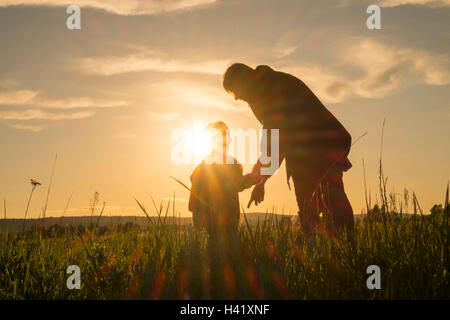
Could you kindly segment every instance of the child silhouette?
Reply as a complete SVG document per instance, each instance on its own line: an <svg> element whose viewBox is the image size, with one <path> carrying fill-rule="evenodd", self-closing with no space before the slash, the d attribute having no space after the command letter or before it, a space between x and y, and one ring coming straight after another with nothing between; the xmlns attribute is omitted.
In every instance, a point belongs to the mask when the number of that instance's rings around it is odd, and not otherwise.
<svg viewBox="0 0 450 320"><path fill-rule="evenodd" d="M237 233L238 229L240 213L239 197L238 193L243 190L250 187L254 184L248 175L244 176L242 166L232 157L228 155L228 147L231 141L227 125L221 121L208 124L207 130L211 137L212 145L211 151L194 170L191 176L192 187L189 202L189 209L193 214L194 227L199 228L206 228L211 238L215 238L223 236L229 237Z"/></svg>

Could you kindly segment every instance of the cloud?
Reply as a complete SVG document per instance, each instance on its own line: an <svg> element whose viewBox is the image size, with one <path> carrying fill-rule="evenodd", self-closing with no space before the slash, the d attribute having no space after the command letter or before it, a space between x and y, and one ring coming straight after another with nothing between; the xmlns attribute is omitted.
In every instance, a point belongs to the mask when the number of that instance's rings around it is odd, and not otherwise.
<svg viewBox="0 0 450 320"><path fill-rule="evenodd" d="M43 108L68 109L81 108L101 108L125 106L128 102L121 100L93 99L89 97L76 97L62 98L48 97L44 94L35 90L11 90L7 91L0 91L0 106L25 105Z"/></svg>
<svg viewBox="0 0 450 320"><path fill-rule="evenodd" d="M36 97L38 93L37 91L27 90L16 90L12 91L0 92L0 105L17 105L24 104L28 103Z"/></svg>
<svg viewBox="0 0 450 320"><path fill-rule="evenodd" d="M369 39L363 39L360 43L348 49L344 60L361 68L364 73L364 78L357 81L355 88L360 95L370 97L382 96L400 86L415 83L424 83L430 85L444 85L450 83L450 68L448 55L434 55L425 51L411 48L401 48L391 47Z"/></svg>
<svg viewBox="0 0 450 320"><path fill-rule="evenodd" d="M223 74L224 70L230 65L230 61L224 60L209 60L198 62L192 62L172 59L168 59L152 54L134 54L126 56L113 57L84 58L77 62L74 68L84 74L90 74L106 76L134 72L150 71L165 72L191 72L196 73Z"/></svg>
<svg viewBox="0 0 450 320"><path fill-rule="evenodd" d="M76 97L61 99L53 99L43 98L38 97L38 98L33 100L33 105L38 106L42 108L70 109L79 108L105 108L125 106L128 102L121 100L100 100L94 99L87 97Z"/></svg>
<svg viewBox="0 0 450 320"><path fill-rule="evenodd" d="M144 15L159 14L168 12L193 9L198 8L215 3L218 0L148 0L144 1L140 0L79 0L75 1L69 0L2 0L0 7L4 7L20 5L35 6L61 6L66 7L70 5L75 4L81 7L89 7L106 11L110 13L122 15Z"/></svg>
<svg viewBox="0 0 450 320"><path fill-rule="evenodd" d="M160 121L170 121L178 117L179 116L179 112L160 112L162 113L154 112L149 112L148 115L153 118Z"/></svg>
<svg viewBox="0 0 450 320"><path fill-rule="evenodd" d="M23 130L27 130L35 132L39 132L39 131L43 130L43 128L42 126L30 125L12 124L8 125L16 129Z"/></svg>
<svg viewBox="0 0 450 320"><path fill-rule="evenodd" d="M439 8L446 7L450 6L450 0L375 0L373 1L366 1L368 6L370 4L375 4L381 7L395 7L405 5L419 5L426 6L432 8ZM339 0L337 7L346 7L356 3L361 4L361 0Z"/></svg>
<svg viewBox="0 0 450 320"><path fill-rule="evenodd" d="M163 103L167 105L177 105L182 106L186 109L201 108L213 108L237 112L244 111L247 104L241 101L235 101L233 97L226 92L222 87L217 87L205 84L202 84L191 81L173 81L154 84L148 89L151 91L156 93L153 96L159 95Z"/></svg>
<svg viewBox="0 0 450 320"><path fill-rule="evenodd" d="M63 113L56 113L33 109L28 109L26 110L8 111L0 112L0 119L3 120L49 120L53 121L60 120L70 120L81 119L91 117L96 113L92 111L77 112Z"/></svg>
<svg viewBox="0 0 450 320"><path fill-rule="evenodd" d="M322 99L326 102L336 103L344 100L352 92L350 82L345 77L334 74L332 71L325 69L321 66L313 64L306 64L300 66L290 67L286 67L285 70L301 79Z"/></svg>
<svg viewBox="0 0 450 320"><path fill-rule="evenodd" d="M275 57L279 59L285 58L285 57L289 56L297 50L298 46L294 45L289 45L291 46L276 46L274 49L275 53Z"/></svg>
<svg viewBox="0 0 450 320"><path fill-rule="evenodd" d="M368 98L380 98L399 88L417 83L432 85L445 85L450 84L450 60L447 54L441 55L434 55L426 51L409 48L400 48L389 46L371 39L361 39L337 54L338 58L333 64L354 68L362 75L358 77L345 75L326 65L308 64L286 67L288 71L297 76L310 86L313 91L317 93L319 97L327 102L339 102L350 96L360 96Z"/></svg>
<svg viewBox="0 0 450 320"><path fill-rule="evenodd" d="M409 55L414 68L417 72L423 75L423 80L426 84L433 85L446 85L450 83L450 64L449 55L433 56L425 52L408 51L406 55Z"/></svg>
<svg viewBox="0 0 450 320"><path fill-rule="evenodd" d="M450 0L380 0L379 5L383 7L394 7L404 5L423 5L435 8L450 6Z"/></svg>
<svg viewBox="0 0 450 320"><path fill-rule="evenodd" d="M10 90L8 91L0 91L0 108L5 107L9 109L0 113L0 120L16 120L20 121L37 120L48 120L53 121L62 120L81 119L93 116L96 113L92 111L82 112L53 112L43 111L46 109L53 109L63 111L82 108L99 108L118 107L126 105L127 101L119 100L95 99L88 97L77 97L61 98L49 97L35 90ZM36 132L41 131L44 127L40 126L19 124L8 124L10 127L21 130L28 130ZM0 87L16 87L18 82L5 80L0 83ZM15 106L22 106L26 108L18 108Z"/></svg>

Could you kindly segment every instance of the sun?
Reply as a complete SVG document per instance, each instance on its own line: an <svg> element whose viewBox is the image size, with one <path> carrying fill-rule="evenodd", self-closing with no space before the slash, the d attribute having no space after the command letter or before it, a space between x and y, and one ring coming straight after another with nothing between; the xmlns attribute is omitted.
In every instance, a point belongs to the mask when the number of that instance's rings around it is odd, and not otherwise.
<svg viewBox="0 0 450 320"><path fill-rule="evenodd" d="M185 142L186 144L186 148L190 150L193 154L195 159L200 160L204 158L211 152L212 138L210 134L202 124L198 122L196 122L191 130L188 131Z"/></svg>

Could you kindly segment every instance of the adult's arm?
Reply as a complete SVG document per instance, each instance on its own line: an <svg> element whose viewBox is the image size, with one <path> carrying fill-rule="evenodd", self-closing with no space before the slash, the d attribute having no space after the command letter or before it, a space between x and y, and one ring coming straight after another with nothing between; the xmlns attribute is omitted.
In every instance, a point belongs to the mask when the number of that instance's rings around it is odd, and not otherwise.
<svg viewBox="0 0 450 320"><path fill-rule="evenodd" d="M236 165L236 170L234 179L236 182L236 188L238 192L240 192L251 187L251 186L255 185L254 179L253 179L251 174L243 175L243 169L241 164Z"/></svg>
<svg viewBox="0 0 450 320"><path fill-rule="evenodd" d="M261 145L260 149L265 151L266 155L261 155L257 162L254 166L251 173L248 175L254 184L258 185L259 184L263 184L277 171L281 164L284 159L284 155L279 151L280 147L280 141L277 141L278 145L278 149L276 155L278 159L277 167L273 170L271 174L262 174L263 168L268 168L272 166L272 163L262 164L267 161L262 161L263 158L267 158L272 159L272 135L270 130L268 126L264 126L262 130L268 130L261 140ZM265 173L269 170L265 170L264 169ZM263 139L266 138L266 140Z"/></svg>

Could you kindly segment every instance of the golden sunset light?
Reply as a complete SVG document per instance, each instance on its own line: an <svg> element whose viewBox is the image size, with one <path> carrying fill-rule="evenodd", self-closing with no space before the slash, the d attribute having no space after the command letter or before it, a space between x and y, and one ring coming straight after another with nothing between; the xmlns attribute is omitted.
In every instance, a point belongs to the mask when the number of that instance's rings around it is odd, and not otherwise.
<svg viewBox="0 0 450 320"><path fill-rule="evenodd" d="M195 159L197 159L196 163L200 160L204 158L210 153L211 149L212 138L209 132L205 128L206 126L201 124L201 122L195 122L193 128L187 130L187 134L185 144L186 151L193 153Z"/></svg>
<svg viewBox="0 0 450 320"><path fill-rule="evenodd" d="M264 315L284 319L275 300L449 300L449 286L450 76L450 0L0 0L0 300L160 300L268 300L272 303L204 305L177 304L163 318Z"/></svg>

